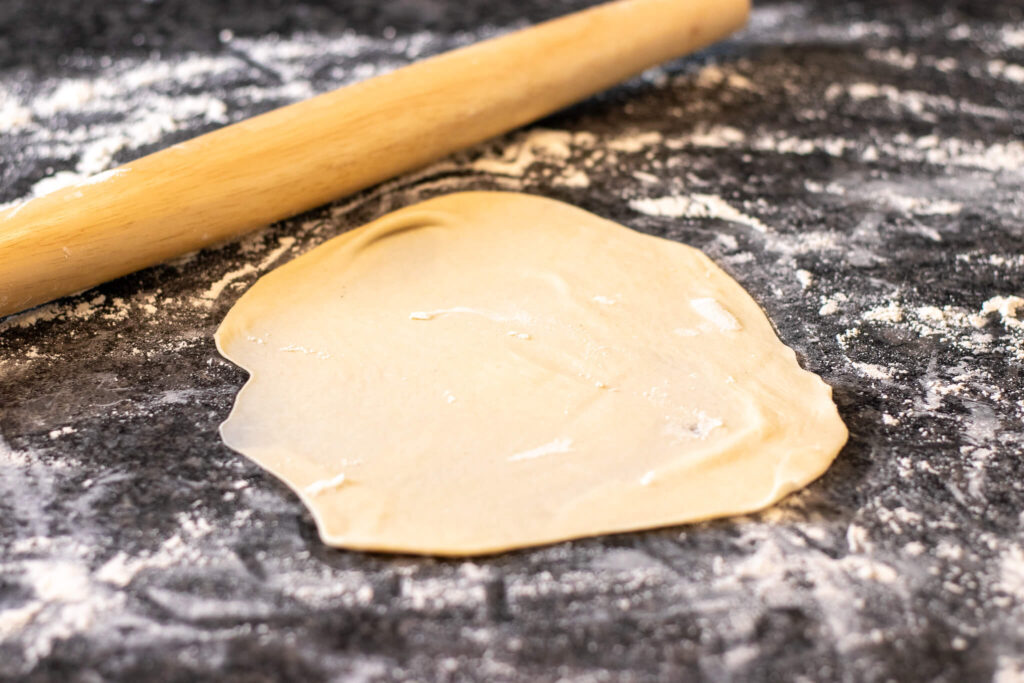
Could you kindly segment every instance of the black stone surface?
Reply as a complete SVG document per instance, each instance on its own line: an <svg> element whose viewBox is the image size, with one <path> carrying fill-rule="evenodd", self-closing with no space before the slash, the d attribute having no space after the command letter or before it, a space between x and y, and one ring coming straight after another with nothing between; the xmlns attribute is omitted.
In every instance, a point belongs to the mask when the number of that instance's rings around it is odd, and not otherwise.
<svg viewBox="0 0 1024 683"><path fill-rule="evenodd" d="M1024 431L1024 305L1016 318L1014 296L1024 296L1024 144L1024 11L1018 2L890 0L883 2L761 2L747 32L696 57L679 60L516 134L232 243L141 272L0 323L0 680L44 681L155 680L454 680L1014 681L1024 679ZM362 554L323 547L303 506L284 487L220 443L216 430L245 376L216 353L211 334L230 305L260 273L389 210L442 192L476 188L516 189L559 198L637 229L705 249L753 294L805 365L831 383L851 440L824 478L761 516L597 538L467 561ZM0 6L0 202L42 191L49 175L72 180L254 113L467 42L568 11L586 3L402 0L388 3L10 0Z"/></svg>

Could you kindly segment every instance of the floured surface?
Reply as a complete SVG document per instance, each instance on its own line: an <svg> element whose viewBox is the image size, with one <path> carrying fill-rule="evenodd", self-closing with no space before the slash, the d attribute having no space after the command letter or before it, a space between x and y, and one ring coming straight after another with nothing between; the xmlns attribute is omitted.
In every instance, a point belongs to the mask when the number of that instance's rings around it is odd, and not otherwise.
<svg viewBox="0 0 1024 683"><path fill-rule="evenodd" d="M471 192L444 196L403 209L337 238L263 278L233 308L216 334L220 351L253 374L221 429L224 441L281 478L310 506L324 542L341 547L452 555L490 552L601 533L647 528L748 512L763 508L822 474L847 438L825 383L800 368L749 294L696 249L629 230L566 204L520 193Z"/></svg>
<svg viewBox="0 0 1024 683"><path fill-rule="evenodd" d="M69 677L115 680L262 678L335 680L847 680L1012 681L1024 675L1024 519L1024 377L1024 310L1008 303L1024 294L1024 199L1019 158L1024 90L1007 76L1024 58L1017 8L984 0L896 0L883 4L756 1L749 31L712 52L656 69L610 95L441 163L249 236L0 322L0 435L0 557L0 679L65 682ZM783 341L832 387L851 440L823 477L760 514L632 534L603 536L461 562L339 551L323 545L302 502L252 462L223 446L217 433L247 375L216 352L212 335L231 306L260 276L343 232L441 192L510 189L558 198L635 229L696 246L733 275L767 312ZM81 173L121 139L129 142L105 168L153 151L143 120L164 111L177 119L157 145L170 145L215 126L209 115L180 118L163 103L191 96L223 101L230 121L569 9L585 2L361 3L367 14L202 2L136 4L122 22L97 25L98 0L52 0L20 8L5 63L20 68L0 74L8 100L32 112L26 123L0 138L3 201L20 199L51 174ZM71 92L79 79L97 83L88 104L48 115L56 91ZM971 112L1002 106L1009 121ZM117 96L101 97L104 82L115 82ZM28 71L39 60L52 60L52 70ZM225 27L236 35L210 45Z"/></svg>

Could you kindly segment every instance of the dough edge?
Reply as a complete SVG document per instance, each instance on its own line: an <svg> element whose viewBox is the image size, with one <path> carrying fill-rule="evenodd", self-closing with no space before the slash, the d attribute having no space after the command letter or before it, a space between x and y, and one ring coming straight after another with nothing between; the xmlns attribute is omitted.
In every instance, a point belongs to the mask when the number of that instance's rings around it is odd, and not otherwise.
<svg viewBox="0 0 1024 683"><path fill-rule="evenodd" d="M805 487L819 478L830 467L848 439L848 432L832 399L833 389L817 375L800 366L794 351L780 340L772 324L773 341L795 366L794 371L811 377L828 398L831 409L827 414L806 415L804 419L816 421L828 445L803 454L812 457L819 466L787 471L787 464L802 457L795 452L780 460L775 472L775 483L767 495L746 505L732 507L729 511L692 516L682 515L659 522L619 523L586 532L558 534L528 542L499 542L460 547L445 544L435 545L426 543L414 548L402 543L392 544L375 539L330 532L327 509L276 465L257 454L236 449L225 435L225 428L237 414L239 406L260 381L258 369L250 366L227 348L236 318L246 300L258 296L261 289L273 287L273 280L301 267L300 260L341 239L351 239L356 231L386 222L397 222L399 231L417 227L417 213L428 217L430 210L454 198L470 195L508 196L552 203L578 211L593 220L599 219L618 230L627 230L639 239L666 242L695 251L715 270L739 287L748 298L753 299L733 278L699 250L681 243L642 233L574 206L539 195L501 191L467 191L441 195L393 210L369 222L355 226L259 278L234 304L215 332L215 346L223 357L247 372L249 376L235 397L230 413L218 430L224 443L271 474L297 495L314 520L321 540L328 546L358 551L445 557L467 557L491 555L515 550L546 546L566 541L606 535L659 529L751 514L770 508L788 495ZM771 326L771 321L761 307L754 303ZM823 458L825 451L832 454Z"/></svg>

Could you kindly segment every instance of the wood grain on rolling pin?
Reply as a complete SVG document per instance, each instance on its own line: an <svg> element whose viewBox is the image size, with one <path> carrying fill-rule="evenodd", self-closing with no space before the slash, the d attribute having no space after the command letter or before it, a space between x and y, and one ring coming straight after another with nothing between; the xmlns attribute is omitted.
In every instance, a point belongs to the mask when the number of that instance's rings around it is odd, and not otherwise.
<svg viewBox="0 0 1024 683"><path fill-rule="evenodd" d="M706 46L745 24L750 0L619 0L458 50L243 121L139 159L83 184L71 186L15 207L0 216L0 316L10 314L265 225L345 195L544 116L666 60Z"/></svg>

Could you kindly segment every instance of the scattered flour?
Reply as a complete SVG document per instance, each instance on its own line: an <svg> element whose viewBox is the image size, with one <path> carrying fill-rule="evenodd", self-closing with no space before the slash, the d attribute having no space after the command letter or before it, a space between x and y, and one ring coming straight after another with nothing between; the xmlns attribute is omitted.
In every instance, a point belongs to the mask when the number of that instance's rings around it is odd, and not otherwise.
<svg viewBox="0 0 1024 683"><path fill-rule="evenodd" d="M242 267L228 272L215 282L204 292L199 296L204 306L212 307L217 298L222 294L225 288L235 281L248 275L258 272L259 269L254 264L246 263Z"/></svg>
<svg viewBox="0 0 1024 683"><path fill-rule="evenodd" d="M662 143L663 137L661 133L656 131L650 131L648 132L639 132L625 133L610 139L605 143L608 148L615 151L627 153L636 153L652 147L656 147Z"/></svg>
<svg viewBox="0 0 1024 683"><path fill-rule="evenodd" d="M1024 48L1024 27L1009 25L1003 28L1001 32L1002 43L1009 47L1020 48Z"/></svg>
<svg viewBox="0 0 1024 683"><path fill-rule="evenodd" d="M977 327L983 327L987 322L987 316L992 313L998 313L1001 322L1005 327L1024 331L1024 321L1019 316L1019 311L1024 312L1024 298L1016 296L995 296L984 302L979 315L970 319L971 324Z"/></svg>
<svg viewBox="0 0 1024 683"><path fill-rule="evenodd" d="M538 128L515 135L510 143L498 154L487 154L473 163L473 169L483 172L515 176L521 176L535 163L545 161L552 163L560 163L571 157L574 137L571 132Z"/></svg>
<svg viewBox="0 0 1024 683"><path fill-rule="evenodd" d="M900 323L903 319L903 309L899 302L892 301L887 304L870 309L862 315L862 319L868 321L874 321L892 323Z"/></svg>
<svg viewBox="0 0 1024 683"><path fill-rule="evenodd" d="M314 482L305 488L305 492L314 497L322 494L330 490L336 489L342 486L346 481L347 474L343 472L331 478Z"/></svg>
<svg viewBox="0 0 1024 683"><path fill-rule="evenodd" d="M279 239L278 246L267 254L257 266L258 270L265 270L275 263L280 257L294 246L296 242L296 237L286 236Z"/></svg>
<svg viewBox="0 0 1024 683"><path fill-rule="evenodd" d="M851 364L862 374L870 378L880 380L890 380L894 377L892 370L879 365L867 363L851 361Z"/></svg>
<svg viewBox="0 0 1024 683"><path fill-rule="evenodd" d="M1010 117L1006 109L980 105L965 101L957 100L945 95L938 95L917 91L909 91L901 90L892 85L863 82L857 82L847 85L833 84L826 89L825 94L826 99L833 100L844 93L853 100L860 101L871 99L883 99L914 114L923 119L930 119L929 111L952 112L962 112L981 117L1002 120Z"/></svg>
<svg viewBox="0 0 1024 683"><path fill-rule="evenodd" d="M674 195L655 198L636 199L630 202L630 207L639 212L652 216L677 218L681 217L718 219L748 226L761 233L767 232L768 228L758 219L740 212L718 196L705 194L693 194L691 195Z"/></svg>
<svg viewBox="0 0 1024 683"><path fill-rule="evenodd" d="M711 323L721 332L737 331L741 329L741 326L737 319L714 298L699 298L690 300L690 306L704 318Z"/></svg>
<svg viewBox="0 0 1024 683"><path fill-rule="evenodd" d="M38 307L0 320L0 332L14 328L28 328L38 323L57 319L70 320L89 320L99 312L107 301L106 295L97 295L86 301L80 301L76 303L56 302Z"/></svg>
<svg viewBox="0 0 1024 683"><path fill-rule="evenodd" d="M987 65L987 70L990 75L1020 84L1024 84L1024 66L1018 64L1008 63L1002 60L990 60Z"/></svg>
<svg viewBox="0 0 1024 683"><path fill-rule="evenodd" d="M404 36L398 52L390 40L357 36L239 39L221 32L234 51L214 58L187 54L170 62L116 61L102 79L55 79L46 97L31 103L0 91L0 128L31 136L33 146L54 158L73 159L72 165L36 182L33 195L79 183L181 128L203 128L234 120L235 102L287 103L316 93L309 76L309 61L327 53L345 59L374 49L394 56L389 65L342 69L336 84L372 75L422 54L432 37L425 35ZM652 586L669 592L668 597L697 611L719 608L723 595L738 591L766 604L789 604L818 611L841 652L858 653L893 635L889 632L861 636L876 619L872 608L850 598L861 584L891 585L913 567L897 567L864 555L874 550L870 530L852 523L836 532L852 556L792 552L802 529L812 538L833 533L824 521L809 522L804 512L787 512L786 536L757 522L739 525L739 542L752 549L737 573L715 570L705 582L672 582L675 570L665 559L634 550L600 553L593 561L609 563L601 572L570 571L511 574L505 582L509 602L556 596L579 602L610 585L628 601L649 599ZM690 133L635 131L617 137L540 129L517 134L468 165L505 189L521 189L523 180L535 174L570 189L589 186L588 168L616 165L616 154L641 154L653 149L730 148L742 153L845 156L1019 175L1024 165L1024 146L1016 139L995 143L905 133L881 134L872 146L840 136L798 137L759 124L746 130L698 119ZM62 639L106 629L147 627L137 614L126 612L122 590L146 574L210 560L192 541L213 533L203 518L188 519L154 551L103 558L91 575L83 549L37 529L14 543L10 553L39 553L48 559L18 561L19 576L28 567L28 601L0 611L0 640L14 639L36 661ZM891 326L944 341L964 353L1020 351L1022 299L1008 295L992 297L978 308L879 296L854 323ZM265 557L266 584L280 594L317 608L372 604L376 590L359 570L303 567L300 558ZM136 309L149 316L180 303L158 292L126 301L90 296L52 304L0 321L0 333L53 320L86 320ZM439 610L449 606L480 608L487 572L469 563L458 581L403 574L398 598L416 609ZM842 42L893 35L893 27L877 22L859 22L810 34L796 23L804 9L794 2L755 8L751 25L785 35ZM712 194L672 195L637 201L633 208L648 215L724 219L765 232L765 225ZM886 102L922 117L971 106L942 96L868 83L834 94L835 102ZM336 219L383 196L462 188L461 180L436 176L466 169L467 164L446 162L388 183L332 210ZM259 242L248 254L256 265L231 270L186 304L208 307L233 283L272 266L292 249L311 246L288 236L272 247ZM841 232L805 230L796 238L767 245L787 258L803 253L830 254L847 248ZM911 191L876 198L882 204L912 216L956 216L963 207L956 201L918 197ZM1024 599L1024 554L1018 546L1000 549L997 588L1019 605ZM247 68L247 59L281 75L274 85L218 90L222 76ZM868 58L912 69L918 61L943 71L959 68L955 60L890 50L868 52ZM753 81L714 64L693 77L699 87L750 91ZM965 378L924 378L925 405L936 405L975 386ZM829 271L795 271L800 285L822 293L821 307L838 314L842 299L829 289ZM50 125L49 117L71 110L94 112L103 123L66 131ZM631 173L636 181L666 194L679 191L664 170L653 165ZM161 82L203 84L202 94L176 104L162 94ZM980 65L993 78L1019 83L1020 66L995 58ZM996 676L1001 682L1020 679L1024 664L1019 657L999 655ZM11 451L0 440L0 468L36 467L29 454ZM1024 266L1018 254L983 254L976 260L1006 270ZM885 365L850 360L859 373L882 381L894 373ZM751 640L756 623L739 617L730 624L730 637ZM1007 47L1024 47L1024 30L1010 26L997 33ZM879 418L895 432L909 429L908 410ZM886 511L900 529L922 524L908 511ZM900 459L900 476L929 471L930 463ZM929 547L912 540L903 547L909 557L929 558ZM567 558L558 547L537 551L554 566ZM473 628L465 635L484 645L494 636ZM698 434L714 430L714 418L695 419ZM564 447L556 441L512 457L540 457L539 449ZM730 661L738 667L755 655L738 649ZM860 329L855 325L838 336L855 345ZM819 191L839 197L843 188L821 182ZM999 111L973 108L974 115L1001 119ZM185 595L153 596L172 605ZM69 426L50 431L53 439L63 439ZM122 118L104 116L120 107L129 113ZM656 482L655 472L646 472L640 483ZM195 612L217 615L217 604ZM951 638L953 648L967 645L963 638ZM972 36L964 26L953 35ZM238 561L229 550L222 561ZM0 557L0 569L12 560Z"/></svg>
<svg viewBox="0 0 1024 683"><path fill-rule="evenodd" d="M587 188L591 183L583 163L573 163L573 155L585 155L593 150L596 138L590 133L535 128L514 135L511 141L499 152L487 153L472 163L471 167L476 171L518 178L522 178L538 164L542 164L551 172L550 181L557 185L573 188Z"/></svg>
<svg viewBox="0 0 1024 683"><path fill-rule="evenodd" d="M998 589L1012 596L1020 603L1024 603L1024 547L1018 546L1010 546L1003 554L999 563L999 577Z"/></svg>
<svg viewBox="0 0 1024 683"><path fill-rule="evenodd" d="M194 561L198 559L195 550L189 549L180 534L174 534L160 545L154 553L135 556L122 552L117 553L100 567L95 574L96 580L119 587L125 587L142 571L150 569L159 569L171 567L184 561Z"/></svg>
<svg viewBox="0 0 1024 683"><path fill-rule="evenodd" d="M848 300L848 296L844 293L838 292L828 296L823 294L820 298L821 304L818 313L822 316L828 316L833 315L839 312L842 304Z"/></svg>
<svg viewBox="0 0 1024 683"><path fill-rule="evenodd" d="M754 134L742 138L717 135L709 138L697 133L666 139L666 146L670 148L705 145L713 147L748 148L756 151L804 156L819 153L839 158L847 154L858 154L862 160L872 162L884 157L912 163L925 163L933 166L968 168L1019 173L1024 166L1024 142L1013 140L988 144L953 137L943 138L932 135L914 137L905 132L897 133L889 139L881 137L872 145L867 146L853 139L836 136L802 138L783 132L761 128ZM945 206L941 212L955 213L952 207Z"/></svg>
<svg viewBox="0 0 1024 683"><path fill-rule="evenodd" d="M681 137L668 138L664 144L671 149L677 149L686 147L707 148L722 148L738 146L745 142L747 137L745 133L737 128L717 124L711 125L704 123L698 123L692 132Z"/></svg>
<svg viewBox="0 0 1024 683"><path fill-rule="evenodd" d="M895 209L914 215L924 216L939 215L957 215L964 209L962 203L941 199L929 199L913 197L888 192L883 194L882 199Z"/></svg>
<svg viewBox="0 0 1024 683"><path fill-rule="evenodd" d="M567 453L572 450L572 439L568 438L558 438L550 442L525 451L517 453L507 458L511 462L533 459L544 456L554 454Z"/></svg>

